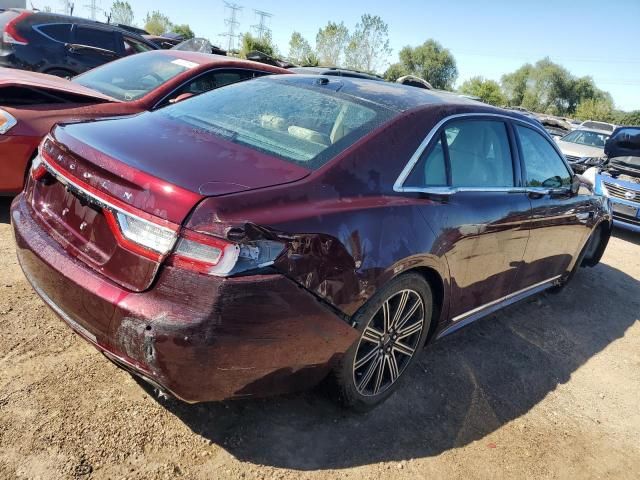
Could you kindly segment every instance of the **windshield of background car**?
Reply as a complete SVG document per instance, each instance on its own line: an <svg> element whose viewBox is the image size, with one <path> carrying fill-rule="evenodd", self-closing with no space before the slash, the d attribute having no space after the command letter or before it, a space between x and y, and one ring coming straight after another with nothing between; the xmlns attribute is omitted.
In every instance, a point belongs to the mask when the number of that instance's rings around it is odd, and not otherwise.
<svg viewBox="0 0 640 480"><path fill-rule="evenodd" d="M381 107L363 102L335 92L328 87L312 87L306 85L258 79L221 88L168 107L155 113L222 137L228 140L275 156L310 169L318 168L364 136L391 116L391 112Z"/></svg>
<svg viewBox="0 0 640 480"><path fill-rule="evenodd" d="M604 148L606 142L609 138L609 135L597 132L585 130L575 130L561 139L562 141L567 142L600 148Z"/></svg>
<svg viewBox="0 0 640 480"><path fill-rule="evenodd" d="M151 52L142 54L133 55L114 61L74 78L72 81L122 101L133 101L141 98L180 74L198 66L199 64L161 53Z"/></svg>

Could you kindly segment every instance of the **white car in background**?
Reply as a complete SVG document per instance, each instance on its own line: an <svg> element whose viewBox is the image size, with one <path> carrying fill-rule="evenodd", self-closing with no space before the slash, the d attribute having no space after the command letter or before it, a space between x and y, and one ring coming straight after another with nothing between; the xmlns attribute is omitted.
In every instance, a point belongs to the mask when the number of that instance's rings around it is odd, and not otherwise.
<svg viewBox="0 0 640 480"><path fill-rule="evenodd" d="M598 129L580 127L561 138L556 140L560 149L576 173L583 173L587 168L601 166L605 160L605 156L604 147L612 132Z"/></svg>
<svg viewBox="0 0 640 480"><path fill-rule="evenodd" d="M579 128L584 129L597 130L606 132L611 135L617 127L616 125L604 122L589 120L582 123Z"/></svg>

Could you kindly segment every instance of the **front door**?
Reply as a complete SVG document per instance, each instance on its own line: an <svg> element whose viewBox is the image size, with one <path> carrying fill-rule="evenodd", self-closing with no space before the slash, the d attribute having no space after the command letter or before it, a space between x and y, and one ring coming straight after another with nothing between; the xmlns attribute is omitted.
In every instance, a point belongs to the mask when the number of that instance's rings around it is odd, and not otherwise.
<svg viewBox="0 0 640 480"><path fill-rule="evenodd" d="M450 310L454 321L463 320L475 310L489 305L512 293L518 270L523 258L529 234L527 223L531 213L531 201L520 184L520 172L514 140L506 123L493 117L479 117L454 119L446 124L427 148L409 177L405 181L405 187L423 188L433 201L424 207L424 215L438 236L435 248L437 254L445 257L449 266L452 292Z"/></svg>
<svg viewBox="0 0 640 480"><path fill-rule="evenodd" d="M565 274L578 254L592 228L596 206L591 195L580 194L576 195L571 194L572 173L560 155L547 138L532 128L517 124L515 128L519 141L524 173L525 182L532 205L532 215L530 225L530 239L525 253L524 262L517 283L517 288L522 289Z"/></svg>

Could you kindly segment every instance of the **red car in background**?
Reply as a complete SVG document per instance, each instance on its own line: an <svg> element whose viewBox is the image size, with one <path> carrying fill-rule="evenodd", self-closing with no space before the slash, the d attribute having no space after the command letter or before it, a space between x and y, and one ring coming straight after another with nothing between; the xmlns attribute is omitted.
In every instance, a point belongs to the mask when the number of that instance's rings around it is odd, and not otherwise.
<svg viewBox="0 0 640 480"><path fill-rule="evenodd" d="M112 62L69 80L45 74L0 68L0 195L13 195L22 190L29 165L37 153L37 146L55 123L67 123L114 116L128 115L159 108L182 99L233 83L265 75L291 73L278 67L221 56L186 51L167 50L142 53Z"/></svg>

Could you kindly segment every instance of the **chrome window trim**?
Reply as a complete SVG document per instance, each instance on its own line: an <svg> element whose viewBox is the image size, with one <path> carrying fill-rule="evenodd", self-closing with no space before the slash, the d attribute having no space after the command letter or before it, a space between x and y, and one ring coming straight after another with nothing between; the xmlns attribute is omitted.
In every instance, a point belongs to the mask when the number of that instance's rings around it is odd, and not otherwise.
<svg viewBox="0 0 640 480"><path fill-rule="evenodd" d="M45 26L56 25L69 25L69 34L71 40L71 35L73 27L73 23L65 22L51 22L49 23L44 23L32 26L32 29L41 35L45 37L51 41L62 44L66 44L71 42L65 42L55 39L40 29Z"/></svg>
<svg viewBox="0 0 640 480"><path fill-rule="evenodd" d="M423 193L439 195L450 195L460 192L494 192L523 193L534 193L547 194L551 191L545 188L533 187L520 188L516 187L407 187L403 185L419 161L422 155L436 135L445 124L455 119L482 118L495 118L505 121L516 122L539 132L544 136L546 135L544 129L536 125L505 114L473 112L475 113L467 113L450 115L442 119L432 128L404 168L394 183L393 190L398 193ZM567 162L557 148L554 149L560 154L562 159ZM515 158L512 151L512 159Z"/></svg>

